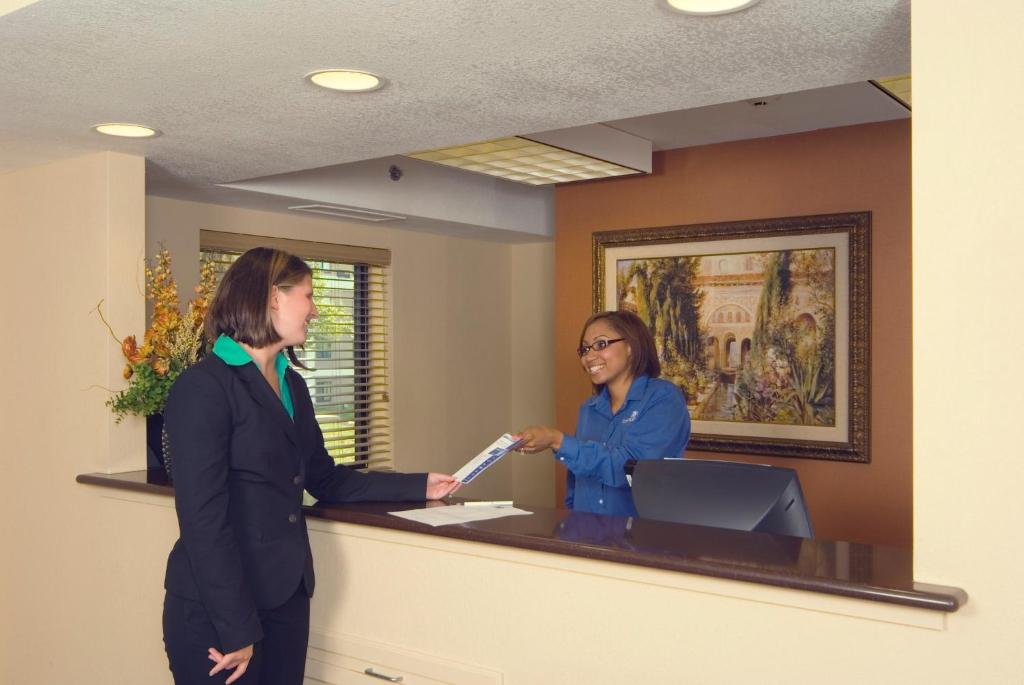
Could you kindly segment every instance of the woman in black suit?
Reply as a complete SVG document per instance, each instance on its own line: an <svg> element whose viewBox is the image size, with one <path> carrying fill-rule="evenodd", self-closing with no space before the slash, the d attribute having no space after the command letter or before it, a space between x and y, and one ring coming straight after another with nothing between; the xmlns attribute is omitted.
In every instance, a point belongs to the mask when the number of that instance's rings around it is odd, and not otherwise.
<svg viewBox="0 0 1024 685"><path fill-rule="evenodd" d="M287 363L300 365L292 347L305 343L309 321L316 317L310 268L300 258L271 248L256 248L245 253L228 269L217 290L206 319L206 335L214 343L212 353L184 372L172 388L164 415L174 462L175 501L181 534L169 556L165 581L164 641L175 683L233 683L275 685L302 684L309 627L309 600L314 590L312 559L301 504L304 489L323 502L440 499L460 487L451 476L436 474L363 473L335 465L325 448L305 381Z"/></svg>

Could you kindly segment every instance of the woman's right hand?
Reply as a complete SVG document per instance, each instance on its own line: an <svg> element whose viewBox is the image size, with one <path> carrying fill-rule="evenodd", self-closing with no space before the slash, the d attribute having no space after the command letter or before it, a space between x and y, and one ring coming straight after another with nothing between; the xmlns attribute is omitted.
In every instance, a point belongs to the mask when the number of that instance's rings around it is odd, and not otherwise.
<svg viewBox="0 0 1024 685"><path fill-rule="evenodd" d="M208 675L212 676L226 669L235 669L234 673L224 682L227 685L234 682L243 676L253 655L254 648L252 644L241 649L227 654L222 654L213 647L208 648L209 659L215 662L215 665Z"/></svg>
<svg viewBox="0 0 1024 685"><path fill-rule="evenodd" d="M428 500L439 500L452 494L460 488L462 483L449 474L428 473L425 498Z"/></svg>
<svg viewBox="0 0 1024 685"><path fill-rule="evenodd" d="M547 449L551 449L556 452L561 448L564 436L562 432L554 428L543 426L530 426L513 435L513 439L523 440L517 451L530 454L539 452Z"/></svg>

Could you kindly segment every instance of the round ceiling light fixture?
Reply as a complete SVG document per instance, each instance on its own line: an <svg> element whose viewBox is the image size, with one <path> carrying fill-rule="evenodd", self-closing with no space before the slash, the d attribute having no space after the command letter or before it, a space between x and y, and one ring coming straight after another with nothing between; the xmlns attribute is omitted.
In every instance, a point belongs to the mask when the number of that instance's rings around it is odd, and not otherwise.
<svg viewBox="0 0 1024 685"><path fill-rule="evenodd" d="M346 69L326 69L312 72L305 76L309 81L318 86L329 89L355 93L368 92L380 89L384 84L384 79L376 75L366 71Z"/></svg>
<svg viewBox="0 0 1024 685"><path fill-rule="evenodd" d="M146 138L155 137L160 135L160 131L156 129L143 125L127 123L106 123L93 126L92 129L98 133L111 136L133 138Z"/></svg>
<svg viewBox="0 0 1024 685"><path fill-rule="evenodd" d="M755 5L760 0L665 0L671 9L687 14L705 16L726 14L740 11Z"/></svg>

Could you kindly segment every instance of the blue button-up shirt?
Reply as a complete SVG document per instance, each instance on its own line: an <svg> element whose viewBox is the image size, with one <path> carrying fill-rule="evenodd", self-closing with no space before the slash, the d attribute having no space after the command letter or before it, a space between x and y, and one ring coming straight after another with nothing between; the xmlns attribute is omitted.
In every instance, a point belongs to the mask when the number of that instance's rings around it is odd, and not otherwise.
<svg viewBox="0 0 1024 685"><path fill-rule="evenodd" d="M682 457L690 435L690 419L683 394L677 386L665 380L639 376L633 380L622 407L613 415L607 388L585 401L580 409L575 436L565 436L555 457L568 468L566 505L573 510L625 516L637 515L623 467L629 459L653 459Z"/></svg>

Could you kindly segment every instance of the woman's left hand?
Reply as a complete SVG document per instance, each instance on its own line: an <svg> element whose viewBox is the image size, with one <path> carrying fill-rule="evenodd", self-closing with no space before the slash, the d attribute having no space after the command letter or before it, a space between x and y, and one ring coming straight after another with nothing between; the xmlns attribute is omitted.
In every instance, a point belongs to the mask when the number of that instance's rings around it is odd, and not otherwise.
<svg viewBox="0 0 1024 685"><path fill-rule="evenodd" d="M239 650L225 654L212 647L208 648L208 658L216 664L208 674L212 676L224 670L234 669L234 671L224 682L228 684L233 683L244 675L254 652L254 645L251 644Z"/></svg>
<svg viewBox="0 0 1024 685"><path fill-rule="evenodd" d="M440 499L452 494L460 488L462 483L450 475L435 473L428 473L426 492L426 499L431 500L435 500Z"/></svg>

